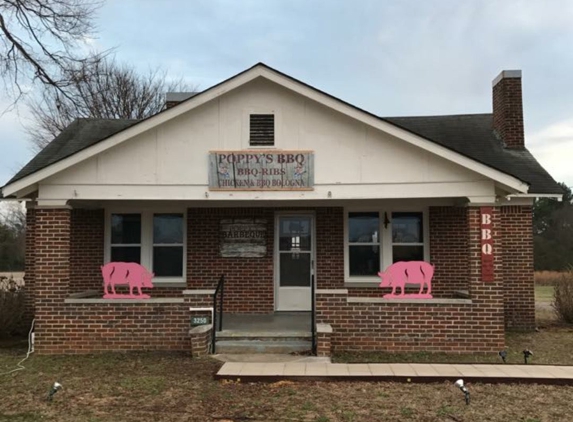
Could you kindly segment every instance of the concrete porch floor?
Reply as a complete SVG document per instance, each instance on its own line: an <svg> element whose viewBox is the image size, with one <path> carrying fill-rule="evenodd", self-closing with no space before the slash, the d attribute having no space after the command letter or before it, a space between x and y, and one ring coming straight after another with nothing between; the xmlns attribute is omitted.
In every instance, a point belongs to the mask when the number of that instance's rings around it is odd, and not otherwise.
<svg viewBox="0 0 573 422"><path fill-rule="evenodd" d="M223 314L223 331L217 332L217 336L234 337L251 336L264 337L268 336L279 337L306 337L311 335L311 312L276 312L272 314L257 315L237 314Z"/></svg>

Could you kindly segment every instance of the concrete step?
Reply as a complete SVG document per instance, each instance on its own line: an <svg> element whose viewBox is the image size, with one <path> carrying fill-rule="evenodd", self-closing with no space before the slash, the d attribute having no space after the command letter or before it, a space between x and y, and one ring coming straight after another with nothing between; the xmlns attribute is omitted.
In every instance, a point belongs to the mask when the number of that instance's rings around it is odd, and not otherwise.
<svg viewBox="0 0 573 422"><path fill-rule="evenodd" d="M221 354L234 354L269 353L278 354L311 352L312 342L308 339L298 339L280 338L254 339L250 338L248 339L229 339L221 340L217 339L216 344L216 353Z"/></svg>
<svg viewBox="0 0 573 422"><path fill-rule="evenodd" d="M216 338L221 340L234 339L236 340L241 339L255 339L270 340L275 339L279 340L298 339L311 339L312 335L310 331L296 331L292 330L286 331L274 331L252 330L223 330L216 332Z"/></svg>

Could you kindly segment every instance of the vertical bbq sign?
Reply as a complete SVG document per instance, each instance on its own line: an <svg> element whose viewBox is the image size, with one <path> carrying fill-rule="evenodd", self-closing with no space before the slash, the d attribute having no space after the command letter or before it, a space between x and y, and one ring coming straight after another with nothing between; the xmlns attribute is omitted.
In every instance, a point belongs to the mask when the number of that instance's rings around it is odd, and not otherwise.
<svg viewBox="0 0 573 422"><path fill-rule="evenodd" d="M209 156L209 190L312 190L314 183L314 153L310 151L285 151L250 150L246 151L210 151Z"/></svg>
<svg viewBox="0 0 573 422"><path fill-rule="evenodd" d="M481 267L482 281L487 282L494 282L494 263L493 226L492 219L493 207L480 207L480 213L481 253Z"/></svg>

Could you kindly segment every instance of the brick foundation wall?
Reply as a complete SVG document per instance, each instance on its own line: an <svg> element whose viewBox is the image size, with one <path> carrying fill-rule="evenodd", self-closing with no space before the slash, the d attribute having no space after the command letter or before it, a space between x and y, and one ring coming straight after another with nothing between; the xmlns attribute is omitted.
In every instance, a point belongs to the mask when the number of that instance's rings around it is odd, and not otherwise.
<svg viewBox="0 0 573 422"><path fill-rule="evenodd" d="M188 305L180 303L170 304L145 303L139 300L137 303L97 304L63 304L58 307L58 321L51 323L37 335L36 350L39 354L76 354L109 351L162 350L167 351L191 351L189 317Z"/></svg>
<svg viewBox="0 0 573 422"><path fill-rule="evenodd" d="M104 209L98 209L93 210L85 209L73 209L71 212L71 235L70 240L71 244L70 259L70 293L80 292L88 290L93 290L102 291L103 284L100 267L104 264Z"/></svg>
<svg viewBox="0 0 573 422"><path fill-rule="evenodd" d="M505 326L510 328L530 330L535 328L534 270L533 265L533 249L532 206L508 206L501 208L501 222L503 241L503 267L505 314Z"/></svg>

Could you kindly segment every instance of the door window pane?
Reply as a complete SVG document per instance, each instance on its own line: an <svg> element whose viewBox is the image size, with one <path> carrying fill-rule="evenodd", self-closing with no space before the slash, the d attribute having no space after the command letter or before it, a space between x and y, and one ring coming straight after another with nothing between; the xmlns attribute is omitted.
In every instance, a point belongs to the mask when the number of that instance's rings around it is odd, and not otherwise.
<svg viewBox="0 0 573 422"><path fill-rule="evenodd" d="M141 244L141 214L112 214L111 219L111 244Z"/></svg>
<svg viewBox="0 0 573 422"><path fill-rule="evenodd" d="M156 277L181 277L183 274L183 246L155 246L153 250L153 271Z"/></svg>
<svg viewBox="0 0 573 422"><path fill-rule="evenodd" d="M361 246L351 245L349 248L349 276L375 276L380 270L380 249L378 245L366 246Z"/></svg>
<svg viewBox="0 0 573 422"><path fill-rule="evenodd" d="M138 246L111 246L111 262L130 262L141 263L141 248Z"/></svg>
<svg viewBox="0 0 573 422"><path fill-rule="evenodd" d="M280 287L310 287L311 279L311 253L280 253Z"/></svg>
<svg viewBox="0 0 573 422"><path fill-rule="evenodd" d="M311 236L311 219L304 217L285 217L280 219L279 230L279 251L291 251L295 250L300 251L310 251L312 239Z"/></svg>

